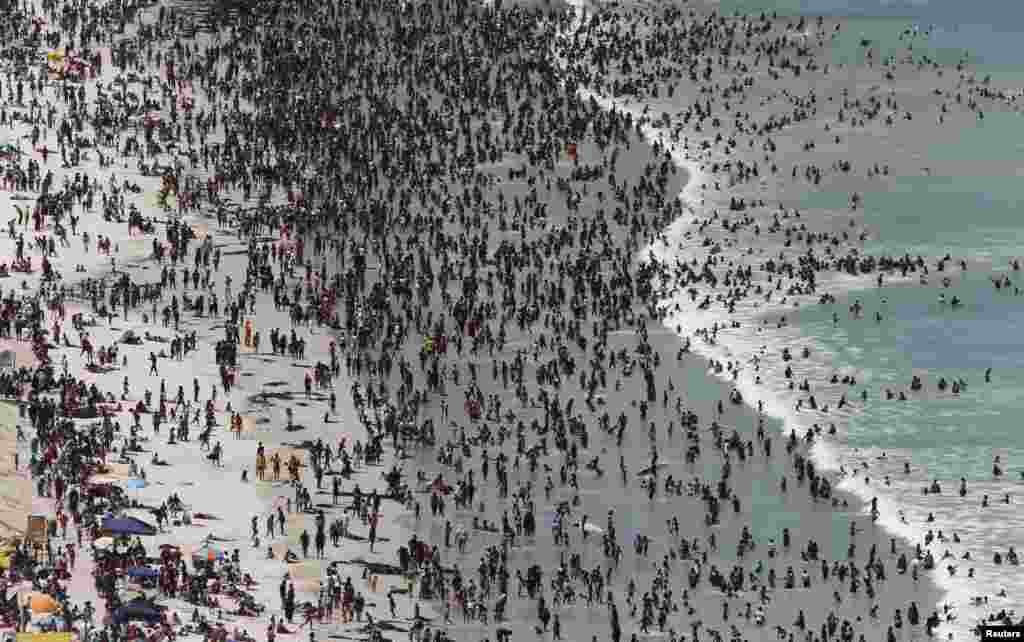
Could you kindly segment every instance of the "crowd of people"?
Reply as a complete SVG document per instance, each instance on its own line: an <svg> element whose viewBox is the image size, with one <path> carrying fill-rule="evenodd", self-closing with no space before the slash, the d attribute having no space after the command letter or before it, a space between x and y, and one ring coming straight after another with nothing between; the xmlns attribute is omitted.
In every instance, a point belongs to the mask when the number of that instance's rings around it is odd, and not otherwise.
<svg viewBox="0 0 1024 642"><path fill-rule="evenodd" d="M861 262L811 250L756 269L722 260L720 234L758 225L753 219L708 215L702 253L675 265L643 255L688 208L677 196L687 181L665 143L649 143L640 132L658 117L605 108L578 90L648 99L675 95L677 81L702 87L672 131L698 150L731 150L756 137L763 151L818 106L814 99L793 99L785 116L756 124L727 106L779 74L822 73L806 23L677 8L606 8L582 19L566 5L479 5L459 0L362 3L273 2L188 12L174 5L45 1L39 8L6 1L2 31L11 43L1 121L31 131L33 150L5 156L7 182L35 205L8 230L16 261L30 261L3 297L6 334L30 346L35 362L0 375L0 388L23 409L34 490L54 514L46 536L11 553L8 583L53 597L50 617L14 605L18 629L73 628L102 642L200 635L211 641L299 635L298 611L316 640L332 626L363 626L374 641L396 626L415 640L635 639L656 629L673 639L901 640L909 629L932 634L957 614L950 606L927 614L940 596L921 582L932 544L892 541L873 525L878 510L855 511L807 456L822 429L787 426L779 448L763 414L723 387L699 396L687 373L699 360L662 328L666 292L690 291L692 305L733 307L752 295L820 296L817 286L832 272L915 271L910 257ZM118 486L94 480L121 462L140 480L171 446L202 451L217 473L260 485L287 473L295 497L265 514L264 538L286 538L286 551L267 550L254 515L250 551L146 549L147 528L120 516L133 502ZM220 425L242 439L239 387L248 354L294 362L317 360L301 377L305 403L286 398L287 420L272 428L279 444L314 421L331 437L338 383L347 380L357 425L337 427L360 438L308 444L306 462L256 451L232 460ZM331 557L354 546L389 579L386 606L372 605ZM320 592L243 567L254 551L285 566L324 561ZM753 487L763 485L800 515L800 529L756 522ZM864 238L811 233L786 214L760 232L837 246ZM710 170L713 181L751 181L778 168L742 160ZM95 605L69 593L79 552L93 556ZM119 318L139 320L153 331L100 347L93 335ZM190 524L197 518L172 495L153 510L160 530ZM165 603L121 597L119 578L152 576ZM167 381L165 361L211 361L218 376ZM280 605L258 603L252 587L281 581ZM880 119L880 107L849 98L852 119ZM335 333L329 349L309 350L313 327ZM970 87L970 104L1004 99L990 88ZM217 621L226 609L249 622L230 631ZM222 257L219 241L234 237L244 250ZM284 313L285 330L267 327L266 312ZM245 404L270 404L271 395L250 390ZM315 502L329 473L331 506ZM159 280L130 268L157 262ZM50 233L50 241L31 245L25 233ZM206 218L212 231L201 239L193 223ZM160 166L125 179L119 169ZM97 162L109 180L82 170ZM381 463L387 490L375 490ZM141 256L124 257L141 237Z"/></svg>

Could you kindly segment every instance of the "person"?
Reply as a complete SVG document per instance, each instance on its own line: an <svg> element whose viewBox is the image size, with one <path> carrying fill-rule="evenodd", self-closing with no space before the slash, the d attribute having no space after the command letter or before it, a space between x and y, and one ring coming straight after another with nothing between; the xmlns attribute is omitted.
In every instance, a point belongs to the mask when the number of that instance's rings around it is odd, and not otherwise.
<svg viewBox="0 0 1024 642"><path fill-rule="evenodd" d="M300 542L302 549L303 553L303 557L308 559L308 555L310 543L310 536L307 530L304 529L300 536Z"/></svg>

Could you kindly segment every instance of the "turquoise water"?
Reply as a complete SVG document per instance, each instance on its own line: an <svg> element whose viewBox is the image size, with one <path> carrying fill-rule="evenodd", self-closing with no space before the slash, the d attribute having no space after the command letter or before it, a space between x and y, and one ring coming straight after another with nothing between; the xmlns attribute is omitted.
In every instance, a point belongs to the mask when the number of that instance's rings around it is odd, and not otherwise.
<svg viewBox="0 0 1024 642"><path fill-rule="evenodd" d="M846 422L847 431L842 440L851 448L883 450L893 456L904 456L936 479L955 480L962 476L972 480L990 480L993 452L999 452L1010 464L1022 462L1024 443L1019 438L1020 389L1024 384L1024 344L1018 339L1024 332L1024 298L1004 289L998 292L981 274L956 277L948 291L940 287L897 286L850 292L833 306L808 307L791 318L803 334L832 355L835 364L859 377L856 390L869 389L869 403ZM958 395L937 390L939 378L967 380L969 388ZM965 307L955 310L938 302L940 289L950 298L954 293L967 300ZM858 299L868 312L861 319L851 319L845 311ZM884 400L883 390L907 391L908 401ZM914 394L907 389L912 375L920 376L925 387ZM992 367L992 383L984 383L984 371ZM832 312L839 313L840 323L833 325ZM874 311L882 313L883 321L875 322ZM894 469L903 464L893 459Z"/></svg>
<svg viewBox="0 0 1024 642"><path fill-rule="evenodd" d="M1006 493L1018 493L1024 452L1019 419L1024 413L1024 296L1014 295L1013 287L997 291L989 278L1004 274L1024 290L1024 272L1011 272L1010 260L1024 256L1024 225L1020 176L1024 169L1024 117L1010 112L986 114L984 121L959 120L943 139L914 144L920 167L935 167L935 172L894 176L865 192L861 218L873 235L863 248L870 254L921 255L929 265L928 285L907 283L845 292L833 306L805 306L788 318L793 325L784 340L814 347L814 359L803 367L819 379L834 372L854 373L859 384L845 392L858 410L832 419L841 425L837 438L840 463L869 462L871 467L844 485L868 497L877 494L887 500L887 509L904 509L913 534L931 527L953 531L975 543L974 555L991 559L991 551L1024 544L1022 511L998 501ZM905 30L916 25L931 32L914 40L914 56L926 55L948 66L966 58L979 78L990 75L996 86L1009 89L1024 87L1024 63L1019 54L1024 28L1024 3L983 1L925 0L918 2L814 0L781 1L725 0L723 10L763 10L847 18L843 34L831 45L834 63L861 64L865 60L861 39L868 39L878 55L906 55ZM1012 597L995 608L1021 608L1012 596L1020 591L1020 576L979 560L974 584L945 584L963 610L965 597L1008 588ZM794 205L807 210L849 211L849 193L825 189L798 196ZM968 388L958 395L937 390L938 378L967 380ZM951 262L941 274L936 271L935 261L946 254L969 261L967 273ZM941 498L923 496L921 488L937 478L945 491ZM942 293L948 299L958 295L966 304L956 311L938 302ZM858 299L866 308L862 319L851 319L848 307ZM971 494L963 501L955 493L961 477L967 478ZM885 400L886 388L907 393L907 401ZM913 374L923 378L924 390L910 393L909 384ZM993 457L1001 457L1006 476L993 477ZM991 508L980 508L982 494L990 495ZM867 405L858 403L862 388L870 393ZM991 384L984 381L985 369L993 368ZM820 393L834 404L837 392ZM935 513L935 524L924 523L928 513ZM904 461L912 464L910 475L903 474Z"/></svg>
<svg viewBox="0 0 1024 642"><path fill-rule="evenodd" d="M837 46L837 55L850 63L855 59L860 37L870 38L883 53L894 49L898 33L892 26L907 27L918 26L921 31L929 30L928 44L915 39L915 51L927 52L940 62L955 62L966 51L970 51L972 62L990 65L1012 65L1018 63L1021 32L1024 28L1024 4L1007 0L983 0L976 2L964 2L960 0L913 0L906 2L879 0L722 0L720 6L724 12L776 11L781 15L819 15L844 18L848 28Z"/></svg>
<svg viewBox="0 0 1024 642"><path fill-rule="evenodd" d="M854 292L835 306L844 321L834 328L831 307L814 306L790 318L805 336L812 338L835 357L835 366L869 373L874 395L883 386L905 386L913 373L935 381L939 376L967 378L972 386L958 399L930 394L906 402L873 404L850 421L849 446L931 451L937 476L991 476L991 451L1009 446L1019 451L1024 442L1016 438L1015 419L1024 408L1024 401L1016 393L1024 381L1023 298L995 290L988 276L1007 272L1017 285L1024 287L1024 273L1010 274L1009 260L1024 255L1024 225L1020 176L1024 169L1024 117L1017 113L988 113L985 120L960 127L951 140L920 144L921 165L954 166L957 172L894 177L864 194L863 220L875 236L864 247L871 254L921 255L930 264L930 285ZM898 34L915 25L931 34L915 40L914 53L926 53L944 63L956 62L969 50L972 68L1003 86L1024 86L1024 63L1019 54L1024 28L1024 3L995 1L923 0L902 3L879 0L723 0L722 11L775 11L784 14L844 17L846 26L833 48L835 60L853 64L864 61L860 39L867 38L883 53L898 53L908 45ZM848 210L848 192L808 191L800 200L806 209ZM954 280L945 296L959 295L968 305L954 312L938 304L942 275ZM956 266L937 274L934 261L947 253L970 262L967 276ZM869 312L862 321L852 321L843 313L855 298L864 301ZM990 366L995 372L993 383L983 386L983 371ZM871 318L875 309L882 309L886 320L878 325Z"/></svg>
<svg viewBox="0 0 1024 642"><path fill-rule="evenodd" d="M993 143L988 148L1009 156L1014 153L1018 160L980 159L991 165L1000 165L1003 175L964 176L920 175L896 177L885 183L885 190L864 192L864 205L861 217L871 231L873 239L864 247L870 254L921 255L926 260L940 258L949 252L955 259L966 258L969 264L999 270L1007 270L1011 259L1019 257L1024 246L1024 229L1019 212L1024 200L1024 193L1020 189L1020 178L1010 173L1024 166L1024 149L1013 140L1008 144ZM849 192L816 191L804 193L799 202L801 207L809 209L848 210ZM1018 127L1024 124L1019 115L997 114L988 120L1011 121ZM983 152L986 148L986 142L960 146L965 151ZM994 121L986 129L998 130Z"/></svg>

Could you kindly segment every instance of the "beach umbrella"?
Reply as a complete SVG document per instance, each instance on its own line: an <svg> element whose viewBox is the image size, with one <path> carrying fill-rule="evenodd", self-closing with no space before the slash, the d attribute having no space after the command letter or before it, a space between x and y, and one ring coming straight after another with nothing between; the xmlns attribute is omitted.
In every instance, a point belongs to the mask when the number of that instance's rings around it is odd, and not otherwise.
<svg viewBox="0 0 1024 642"><path fill-rule="evenodd" d="M211 562L224 557L224 553L219 549L208 544L205 544L192 554L193 563L202 562Z"/></svg>
<svg viewBox="0 0 1024 642"><path fill-rule="evenodd" d="M140 478L131 478L126 481L125 484L126 487L137 491L139 489L144 488L148 486L148 482L144 479Z"/></svg>
<svg viewBox="0 0 1024 642"><path fill-rule="evenodd" d="M38 626L53 627L62 627L64 624L64 619L54 614L47 614L33 621L33 623Z"/></svg>
<svg viewBox="0 0 1024 642"><path fill-rule="evenodd" d="M114 539L108 536L104 536L96 539L93 543L94 546L99 549L104 549L108 548L114 544Z"/></svg>
<svg viewBox="0 0 1024 642"><path fill-rule="evenodd" d="M39 592L33 592L28 594L27 599L27 603L32 612L37 613L53 613L59 610L59 605L53 597L47 594Z"/></svg>
<svg viewBox="0 0 1024 642"><path fill-rule="evenodd" d="M161 574L159 570L148 566L139 566L130 568L126 572L126 574L131 577L157 577Z"/></svg>
<svg viewBox="0 0 1024 642"><path fill-rule="evenodd" d="M132 517L128 517L118 518L110 517L103 520L101 528L112 533L118 534L137 535L144 535L149 536L158 534L156 528L149 524L139 519Z"/></svg>
<svg viewBox="0 0 1024 642"><path fill-rule="evenodd" d="M119 599L124 603L128 603L146 599L146 593L136 588L126 588L119 591L118 594Z"/></svg>
<svg viewBox="0 0 1024 642"><path fill-rule="evenodd" d="M148 623L152 623L160 620L160 614L158 609L152 605L142 601L137 601L124 605L115 611L114 616L114 621L120 623L125 623L131 621L144 621Z"/></svg>

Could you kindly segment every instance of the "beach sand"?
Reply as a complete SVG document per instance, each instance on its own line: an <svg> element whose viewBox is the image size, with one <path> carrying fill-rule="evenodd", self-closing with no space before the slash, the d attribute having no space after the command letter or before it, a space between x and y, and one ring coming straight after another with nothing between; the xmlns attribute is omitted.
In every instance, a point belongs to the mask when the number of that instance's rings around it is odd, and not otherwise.
<svg viewBox="0 0 1024 642"><path fill-rule="evenodd" d="M33 488L26 461L22 460L16 463L15 458L19 450L17 439L17 424L18 410L16 405L11 403L0 403L0 452L4 453L0 460L0 531L4 537L23 535L27 529L26 518L30 511Z"/></svg>

